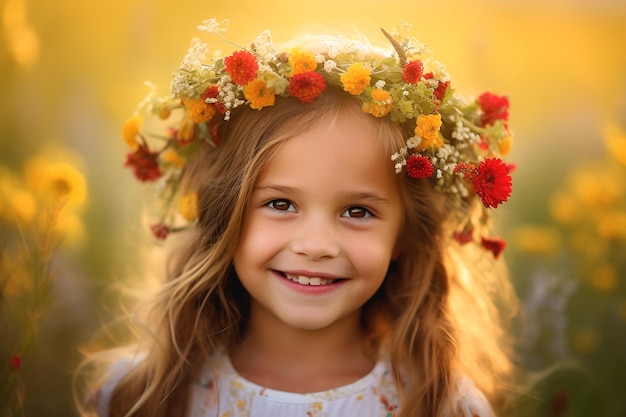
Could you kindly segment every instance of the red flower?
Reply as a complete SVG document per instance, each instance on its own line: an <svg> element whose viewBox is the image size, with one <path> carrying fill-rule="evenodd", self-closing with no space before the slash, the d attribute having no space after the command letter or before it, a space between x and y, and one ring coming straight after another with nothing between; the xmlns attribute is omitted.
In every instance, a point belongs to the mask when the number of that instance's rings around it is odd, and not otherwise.
<svg viewBox="0 0 626 417"><path fill-rule="evenodd" d="M415 178L427 178L431 177L434 171L434 168L429 158L419 155L410 155L406 161L406 167L407 173L410 177Z"/></svg>
<svg viewBox="0 0 626 417"><path fill-rule="evenodd" d="M481 237L481 241L482 245L485 249L490 250L493 254L493 256L497 259L505 248L506 247L506 243L504 240L496 238L489 238Z"/></svg>
<svg viewBox="0 0 626 417"><path fill-rule="evenodd" d="M496 207L501 203L508 199L512 190L512 181L508 167L504 162L496 158L488 158L479 163L470 177L474 189L480 198L485 207Z"/></svg>
<svg viewBox="0 0 626 417"><path fill-rule="evenodd" d="M158 165L157 159L158 157L158 152L151 152L145 144L139 144L138 149L133 153L128 153L126 162L124 166L132 168L135 176L141 181L154 181L163 175Z"/></svg>
<svg viewBox="0 0 626 417"><path fill-rule="evenodd" d="M220 124L219 120L218 122L213 122L208 124L210 134L213 141L216 146L221 146L222 142L218 131Z"/></svg>
<svg viewBox="0 0 626 417"><path fill-rule="evenodd" d="M202 94L201 98L205 100L208 98L217 98L219 93L219 89L217 85L210 85L210 86L206 88L205 92Z"/></svg>
<svg viewBox="0 0 626 417"><path fill-rule="evenodd" d="M472 241L473 239L473 228L469 227L470 228L466 228L461 231L456 231L453 233L453 237L456 241L462 245L466 244Z"/></svg>
<svg viewBox="0 0 626 417"><path fill-rule="evenodd" d="M162 223L158 223L150 226L150 228L153 234L157 239L162 240L166 239L168 235L170 232L170 227Z"/></svg>
<svg viewBox="0 0 626 417"><path fill-rule="evenodd" d="M326 89L326 83L322 75L316 72L298 73L291 77L289 84L289 94L294 97L298 98L303 103L311 103Z"/></svg>
<svg viewBox="0 0 626 417"><path fill-rule="evenodd" d="M434 96L435 96L437 100L441 101L445 95L446 91L450 84L449 80L444 82L439 82L437 87L434 91Z"/></svg>
<svg viewBox="0 0 626 417"><path fill-rule="evenodd" d="M18 370L21 368L21 357L16 355L11 358L11 365L13 369Z"/></svg>
<svg viewBox="0 0 626 417"><path fill-rule="evenodd" d="M232 55L224 59L225 70L230 76L234 83L241 85L245 85L256 78L258 70L258 65L255 56L251 53L247 51L235 51Z"/></svg>
<svg viewBox="0 0 626 417"><path fill-rule="evenodd" d="M404 68L402 78L404 82L411 84L415 84L419 82L422 77L423 73L423 65L422 61L418 60L414 60L407 63Z"/></svg>
<svg viewBox="0 0 626 417"><path fill-rule="evenodd" d="M217 85L210 85L201 96L202 99L206 100L207 98L211 98L216 99L219 95L219 89ZM217 101L213 103L213 104L218 111L223 114L226 112L226 109L222 102Z"/></svg>
<svg viewBox="0 0 626 417"><path fill-rule="evenodd" d="M483 127L493 124L496 120L502 120L507 121L509 116L509 99L505 96L500 96L487 92L486 92L477 98L477 102L482 110L481 121Z"/></svg>

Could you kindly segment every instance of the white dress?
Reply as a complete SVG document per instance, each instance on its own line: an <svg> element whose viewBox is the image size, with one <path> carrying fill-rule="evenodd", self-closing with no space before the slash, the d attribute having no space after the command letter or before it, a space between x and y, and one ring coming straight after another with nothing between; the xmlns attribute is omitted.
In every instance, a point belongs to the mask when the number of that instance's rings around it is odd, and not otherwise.
<svg viewBox="0 0 626 417"><path fill-rule="evenodd" d="M216 353L209 363L205 364L191 387L189 411L187 417L396 417L399 412L398 394L389 362L381 359L367 375L352 383L326 391L304 394L280 391L266 388L247 380L237 373L227 355L223 353ZM469 417L494 417L493 411L482 393L468 378L461 378L458 386L457 411L453 414ZM108 417L108 403L114 388L135 361L127 360L118 362L111 370L110 378L101 391L98 400L98 416Z"/></svg>
<svg viewBox="0 0 626 417"><path fill-rule="evenodd" d="M359 380L344 386L326 391L303 394L280 391L262 387L245 379L236 372L227 355L219 354L213 360L214 373L208 363L202 370L200 380L192 387L189 417L346 417L350 416L367 417L393 417L398 409L398 396L389 365L383 361L379 361L369 373Z"/></svg>

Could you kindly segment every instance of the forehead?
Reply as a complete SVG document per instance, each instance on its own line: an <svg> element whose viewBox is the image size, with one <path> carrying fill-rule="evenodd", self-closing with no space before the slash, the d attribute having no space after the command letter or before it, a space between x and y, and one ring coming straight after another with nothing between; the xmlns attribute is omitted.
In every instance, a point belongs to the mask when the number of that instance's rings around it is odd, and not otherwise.
<svg viewBox="0 0 626 417"><path fill-rule="evenodd" d="M337 188L341 186L348 188L364 188L371 187L391 193L395 193L399 186L399 180L389 156L389 144L385 145L385 140L390 140L381 131L379 125L368 120L370 116L360 113L360 109L352 107L328 114L317 120L308 128L282 143L259 177L258 182L277 181L295 186L302 186L297 183L316 185L321 188Z"/></svg>

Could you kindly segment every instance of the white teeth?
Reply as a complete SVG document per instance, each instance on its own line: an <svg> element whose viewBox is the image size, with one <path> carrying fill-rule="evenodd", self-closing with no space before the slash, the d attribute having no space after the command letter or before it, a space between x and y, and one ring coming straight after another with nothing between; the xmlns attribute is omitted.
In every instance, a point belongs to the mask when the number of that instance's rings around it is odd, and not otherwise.
<svg viewBox="0 0 626 417"><path fill-rule="evenodd" d="M293 281L303 285L308 285L317 286L329 284L333 282L334 280L317 277L309 277L301 275L296 275L284 274L287 278Z"/></svg>

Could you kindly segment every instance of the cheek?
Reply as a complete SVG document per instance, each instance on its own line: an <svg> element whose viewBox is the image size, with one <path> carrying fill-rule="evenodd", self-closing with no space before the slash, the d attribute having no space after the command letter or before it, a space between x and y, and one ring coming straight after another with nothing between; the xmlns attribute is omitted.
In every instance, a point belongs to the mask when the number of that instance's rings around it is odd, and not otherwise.
<svg viewBox="0 0 626 417"><path fill-rule="evenodd" d="M379 238L365 239L354 239L349 246L352 260L357 269L363 274L379 278L382 282L394 253L394 242L390 239L383 239Z"/></svg>
<svg viewBox="0 0 626 417"><path fill-rule="evenodd" d="M261 260L265 257L274 252L281 242L281 238L285 234L280 232L278 228L270 226L261 221L255 221L253 220L246 223L242 231L241 236L235 258L246 259L256 259Z"/></svg>

